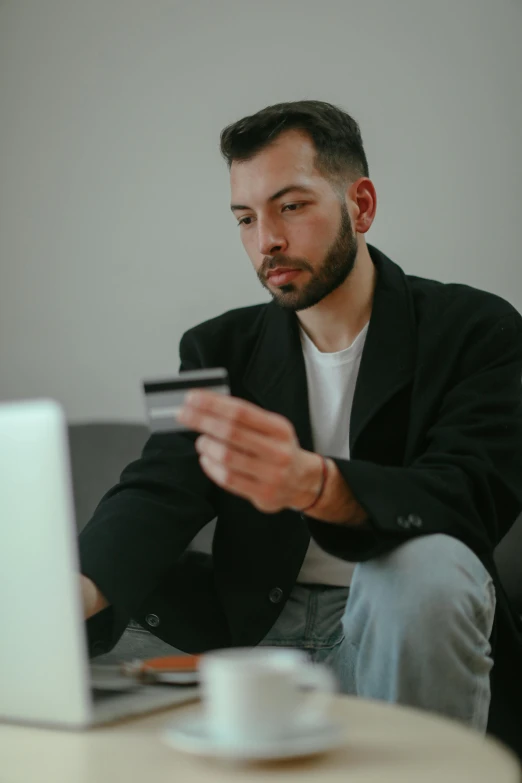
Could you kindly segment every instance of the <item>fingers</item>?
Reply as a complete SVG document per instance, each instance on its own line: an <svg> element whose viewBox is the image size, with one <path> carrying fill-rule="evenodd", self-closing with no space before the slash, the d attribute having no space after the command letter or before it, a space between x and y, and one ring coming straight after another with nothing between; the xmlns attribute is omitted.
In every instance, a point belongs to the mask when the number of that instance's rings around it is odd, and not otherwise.
<svg viewBox="0 0 522 783"><path fill-rule="evenodd" d="M221 464L230 472L237 472L258 480L272 483L280 480L291 463L292 455L290 449L271 442L263 442L260 451L239 449L235 446L231 446L224 442L205 435L198 438L195 445L199 454ZM255 436L261 440L262 436Z"/></svg>
<svg viewBox="0 0 522 783"><path fill-rule="evenodd" d="M211 480L224 489L251 502L257 508L266 513L275 513L283 508L282 503L277 500L277 495L272 486L242 473L232 471L225 467L222 463L216 462L207 456L202 456L200 460L202 469Z"/></svg>
<svg viewBox="0 0 522 783"><path fill-rule="evenodd" d="M283 416L266 410L247 401L237 398L212 392L198 390L189 392L185 399L184 405L178 415L180 421L199 430L204 431L217 420L226 422L237 430L242 429L248 429L272 437L287 437L292 428L290 422Z"/></svg>

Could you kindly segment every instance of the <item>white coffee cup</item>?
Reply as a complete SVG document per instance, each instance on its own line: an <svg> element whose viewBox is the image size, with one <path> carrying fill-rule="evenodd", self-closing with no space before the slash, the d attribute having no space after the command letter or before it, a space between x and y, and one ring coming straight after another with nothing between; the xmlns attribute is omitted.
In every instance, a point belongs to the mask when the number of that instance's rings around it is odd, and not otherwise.
<svg viewBox="0 0 522 783"><path fill-rule="evenodd" d="M311 663L305 652L294 649L271 647L252 648L235 648L216 651L203 655L199 665L208 728L214 739L230 746L271 741L290 736L303 729L324 721L332 695L336 690L336 680L327 666Z"/></svg>

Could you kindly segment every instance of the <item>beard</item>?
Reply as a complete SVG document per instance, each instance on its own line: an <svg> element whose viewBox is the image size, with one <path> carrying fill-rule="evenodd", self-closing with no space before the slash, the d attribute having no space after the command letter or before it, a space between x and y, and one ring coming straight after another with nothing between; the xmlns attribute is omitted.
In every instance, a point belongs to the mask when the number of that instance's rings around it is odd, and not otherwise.
<svg viewBox="0 0 522 783"><path fill-rule="evenodd" d="M295 312L307 309L317 304L344 283L354 268L358 249L356 236L353 232L347 207L344 201L341 205L341 222L337 236L327 252L322 264L319 269L315 269L307 259L295 259L279 254L265 258L257 274L261 283L270 293L274 301L281 307ZM292 283L279 287L275 292L268 287L266 275L269 271L278 267L310 271L312 277L300 290Z"/></svg>

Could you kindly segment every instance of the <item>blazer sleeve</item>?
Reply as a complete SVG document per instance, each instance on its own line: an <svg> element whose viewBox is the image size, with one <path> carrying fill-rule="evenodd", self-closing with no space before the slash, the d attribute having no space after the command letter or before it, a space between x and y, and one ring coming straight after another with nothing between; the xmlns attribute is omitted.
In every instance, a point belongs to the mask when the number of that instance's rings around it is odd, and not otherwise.
<svg viewBox="0 0 522 783"><path fill-rule="evenodd" d="M123 470L118 484L108 491L98 505L92 517L79 536L80 571L95 583L111 605L86 622L90 655L99 654L113 648L136 610L159 583L167 571L181 556L200 529L215 517L214 498L215 486L201 470L195 446L196 433L153 433L145 445L141 457ZM180 342L180 370L196 369L202 366L196 340L189 331Z"/></svg>
<svg viewBox="0 0 522 783"><path fill-rule="evenodd" d="M495 546L511 526L522 507L522 319L518 313L511 313L485 329L480 339L467 346L455 383L445 395L437 417L426 433L424 451L406 467L391 467L360 460L334 460L356 499L368 514L368 522L359 529L307 519L311 534L324 550L341 558L357 562L377 556L414 537L437 533L447 534L462 540L478 555L490 556Z"/></svg>

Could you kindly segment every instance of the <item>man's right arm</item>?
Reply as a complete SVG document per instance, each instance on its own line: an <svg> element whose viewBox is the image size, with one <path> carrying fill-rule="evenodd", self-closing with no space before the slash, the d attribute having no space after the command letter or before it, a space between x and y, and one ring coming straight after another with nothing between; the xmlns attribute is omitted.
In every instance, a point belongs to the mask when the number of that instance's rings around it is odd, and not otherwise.
<svg viewBox="0 0 522 783"><path fill-rule="evenodd" d="M100 501L91 518L81 531L78 540L80 584L90 655L98 654L103 646L105 653L114 647L132 618L178 561L199 531L216 516L216 485L202 472L194 443L197 437L195 432L180 431L151 433L140 457L125 467L117 484L110 489ZM198 369L204 366L222 366L220 359L204 351L200 341L190 331L182 338L180 346L181 370Z"/></svg>

